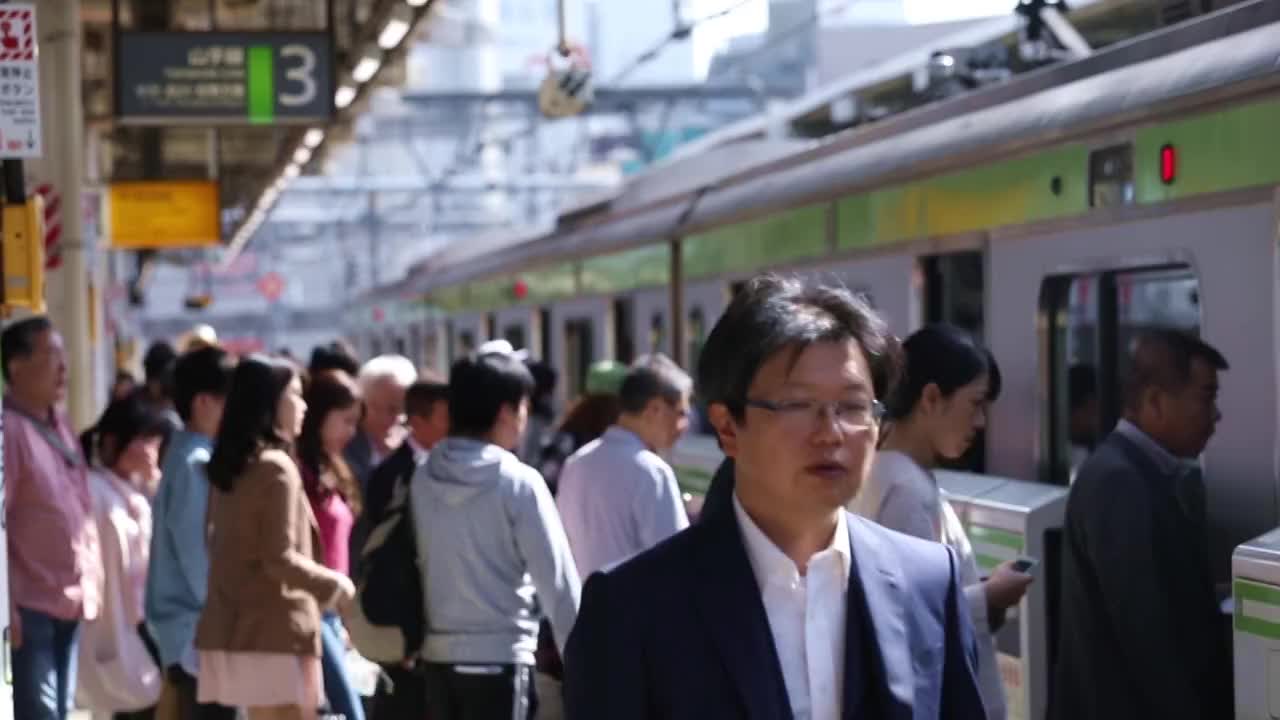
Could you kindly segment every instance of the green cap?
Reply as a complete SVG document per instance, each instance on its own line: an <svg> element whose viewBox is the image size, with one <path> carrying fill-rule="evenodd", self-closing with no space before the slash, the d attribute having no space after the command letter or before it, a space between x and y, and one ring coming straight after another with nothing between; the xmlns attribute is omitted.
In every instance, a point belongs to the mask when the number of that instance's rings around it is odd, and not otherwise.
<svg viewBox="0 0 1280 720"><path fill-rule="evenodd" d="M595 362L589 368L585 385L585 394L597 394L614 395L618 394L622 383L629 371L629 366L610 360Z"/></svg>

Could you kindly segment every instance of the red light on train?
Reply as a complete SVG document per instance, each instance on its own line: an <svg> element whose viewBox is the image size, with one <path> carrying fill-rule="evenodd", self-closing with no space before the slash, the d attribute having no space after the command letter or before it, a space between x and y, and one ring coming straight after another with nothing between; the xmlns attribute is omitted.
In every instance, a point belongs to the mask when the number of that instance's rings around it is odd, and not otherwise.
<svg viewBox="0 0 1280 720"><path fill-rule="evenodd" d="M522 300L526 298L528 294L528 286L526 282L522 280L516 280L512 289L515 299Z"/></svg>
<svg viewBox="0 0 1280 720"><path fill-rule="evenodd" d="M1160 164L1160 177L1162 182L1167 185L1171 184L1176 180L1177 172L1177 153L1175 147L1170 144L1166 144L1160 148L1159 162Z"/></svg>

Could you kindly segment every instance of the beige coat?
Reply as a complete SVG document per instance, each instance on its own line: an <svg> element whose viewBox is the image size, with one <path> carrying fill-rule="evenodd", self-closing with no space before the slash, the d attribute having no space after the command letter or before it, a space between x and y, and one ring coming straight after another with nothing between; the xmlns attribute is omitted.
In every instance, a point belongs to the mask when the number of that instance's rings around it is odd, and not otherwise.
<svg viewBox="0 0 1280 720"><path fill-rule="evenodd" d="M210 567L207 603L198 624L195 643L198 649L234 652L260 652L320 656L321 608L332 604L340 588L341 575L323 566L318 529L294 461L282 450L269 449L251 460L229 494L213 488L209 508L210 537L209 544Z"/></svg>

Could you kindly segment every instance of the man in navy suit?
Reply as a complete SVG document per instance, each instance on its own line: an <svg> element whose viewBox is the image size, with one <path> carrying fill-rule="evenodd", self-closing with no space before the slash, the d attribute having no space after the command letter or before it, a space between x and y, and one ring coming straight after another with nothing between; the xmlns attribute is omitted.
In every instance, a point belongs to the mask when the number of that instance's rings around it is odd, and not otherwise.
<svg viewBox="0 0 1280 720"><path fill-rule="evenodd" d="M894 374L897 349L882 320L862 301L844 289L811 287L794 280L765 275L748 282L708 336L697 369L697 386L725 454L734 460L732 497L703 516L701 522L610 571L592 575L584 588L580 611L564 655L567 720L695 719L820 720L863 718L879 720L977 719L985 717L976 681L976 655L953 554L945 546L900 535L843 511L871 467L884 397Z"/></svg>

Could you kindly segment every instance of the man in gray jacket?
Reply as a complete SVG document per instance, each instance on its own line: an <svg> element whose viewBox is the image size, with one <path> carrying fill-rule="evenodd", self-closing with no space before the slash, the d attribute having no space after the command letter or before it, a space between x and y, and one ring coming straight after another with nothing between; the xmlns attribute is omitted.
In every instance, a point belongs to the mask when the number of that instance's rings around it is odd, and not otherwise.
<svg viewBox="0 0 1280 720"><path fill-rule="evenodd" d="M525 365L513 355L493 353L462 359L452 367L450 379L450 436L437 445L412 480L411 500L423 577L427 632L424 648L428 713L432 720L533 718L536 708L533 674L540 618L548 618L561 652L576 619L581 583L554 501L541 475L512 454L525 429L533 380Z"/></svg>

